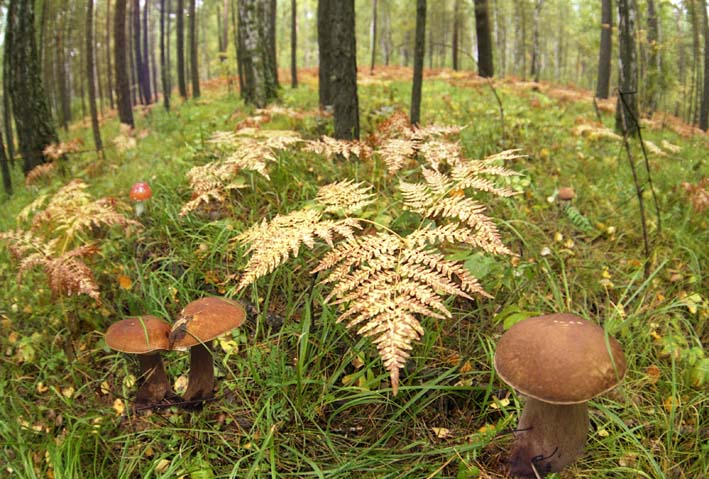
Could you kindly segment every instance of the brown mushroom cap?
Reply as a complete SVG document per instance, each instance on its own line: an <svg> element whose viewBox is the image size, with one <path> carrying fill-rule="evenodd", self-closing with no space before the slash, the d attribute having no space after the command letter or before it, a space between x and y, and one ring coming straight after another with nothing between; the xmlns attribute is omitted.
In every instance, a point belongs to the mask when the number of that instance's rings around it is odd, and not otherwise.
<svg viewBox="0 0 709 479"><path fill-rule="evenodd" d="M501 338L498 344L494 360L496 372L505 382L525 395L547 403L560 404L582 403L615 387L625 374L626 364L621 345L614 338L607 336L600 326L571 314L551 314L526 319L512 326Z"/></svg>
<svg viewBox="0 0 709 479"><path fill-rule="evenodd" d="M173 340L172 349L179 350L187 350L196 345L210 341L243 324L246 317L246 310L240 303L226 298L216 297L206 297L189 303L180 313L172 329L171 338Z"/></svg>
<svg viewBox="0 0 709 479"><path fill-rule="evenodd" d="M569 201L575 198L575 192L573 188L569 187L562 187L558 189L557 197L558 199L564 201Z"/></svg>
<svg viewBox="0 0 709 479"><path fill-rule="evenodd" d="M171 328L169 323L157 317L150 315L134 317L124 319L113 324L109 327L105 335L106 344L111 348L120 352L136 354L145 354L169 349L169 343L168 338Z"/></svg>

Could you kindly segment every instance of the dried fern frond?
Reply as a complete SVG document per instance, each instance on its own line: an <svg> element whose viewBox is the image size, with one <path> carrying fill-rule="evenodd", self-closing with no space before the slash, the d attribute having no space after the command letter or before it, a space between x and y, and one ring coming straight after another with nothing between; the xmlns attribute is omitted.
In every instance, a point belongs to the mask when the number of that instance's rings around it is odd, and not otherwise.
<svg viewBox="0 0 709 479"><path fill-rule="evenodd" d="M324 156L329 160L339 155L348 160L352 155L362 160L371 156L372 150L368 145L359 141L355 141L337 140L330 137L324 136L319 140L306 142L304 149L309 152Z"/></svg>
<svg viewBox="0 0 709 479"><path fill-rule="evenodd" d="M238 166L218 160L204 165L191 168L187 173L192 192L191 200L184 204L179 215L183 216L202 207L205 207L212 203L221 204L226 203L230 192L236 189L242 188L245 186L237 181L236 175L239 170Z"/></svg>
<svg viewBox="0 0 709 479"><path fill-rule="evenodd" d="M647 140L643 140L643 144L644 144L646 150L650 153L657 156L661 156L663 157L668 155L659 147L654 143L651 141Z"/></svg>
<svg viewBox="0 0 709 479"><path fill-rule="evenodd" d="M671 153L675 153L676 154L681 152L682 148L669 142L668 141L663 139L661 143L661 147L667 151Z"/></svg>
<svg viewBox="0 0 709 479"><path fill-rule="evenodd" d="M319 238L329 245L333 245L333 235L337 235L347 238L353 238L355 229L360 229L357 221L350 218L339 220L322 219L322 211L314 209L301 209L285 215L278 215L269 221L264 221L253 226L236 237L235 241L244 245L249 245L247 251L251 256L246 266L237 288L242 289L261 277L272 272L292 255L296 258L302 244L311 249L315 246L316 238Z"/></svg>
<svg viewBox="0 0 709 479"><path fill-rule="evenodd" d="M405 165L414 158L420 145L419 141L406 138L392 138L390 139L385 139L377 150L377 152L385 163L389 174L392 175L397 173Z"/></svg>
<svg viewBox="0 0 709 479"><path fill-rule="evenodd" d="M428 140L435 137L447 137L457 135L466 127L462 126L445 126L432 124L425 127L416 127L413 132L412 137L417 140L422 141Z"/></svg>
<svg viewBox="0 0 709 479"><path fill-rule="evenodd" d="M31 253L33 254L38 253L44 256L50 256L55 253L57 240L46 241L45 239L34 234L31 230L25 231L18 229L13 231L0 232L0 241L4 241L8 243L8 250L15 259L19 260L27 256Z"/></svg>
<svg viewBox="0 0 709 479"><path fill-rule="evenodd" d="M422 156L431 169L439 170L441 164L455 165L460 162L462 155L462 150L459 143L453 143L445 141L432 140L421 144L419 151Z"/></svg>
<svg viewBox="0 0 709 479"><path fill-rule="evenodd" d="M346 310L338 317L338 322L344 322L359 334L371 338L377 347L385 367L389 371L394 395L399 389L399 369L404 366L414 342L420 338L424 332L418 318L424 316L441 319L452 316L444 302L444 293L469 298L471 294L485 294L476 279L457 263L446 260L444 256L391 233L384 232L363 237L355 237L340 243L324 256L313 272L329 271L328 275L322 282L334 285L326 300L336 299L336 304L346 303Z"/></svg>
<svg viewBox="0 0 709 479"><path fill-rule="evenodd" d="M37 266L41 266L48 279L50 288L54 296L69 296L83 294L89 296L99 303L99 289L91 270L82 259L96 253L98 249L95 245L85 245L67 252L59 256L53 256L38 252L25 257L20 263L18 278L19 283L24 272Z"/></svg>
<svg viewBox="0 0 709 479"><path fill-rule="evenodd" d="M53 162L49 162L37 166L28 172L25 179L25 186L29 187L37 182L41 179L50 176L57 168L57 163Z"/></svg>
<svg viewBox="0 0 709 479"><path fill-rule="evenodd" d="M407 113L402 110L397 110L378 125L377 130L373 135L372 144L378 145L383 141L387 139L400 138L410 138L413 130Z"/></svg>
<svg viewBox="0 0 709 479"><path fill-rule="evenodd" d="M352 180L346 180L326 185L320 188L316 197L316 201L325 207L325 212L339 213L347 215L360 210L367 205L373 203L373 197L370 186L364 186L364 183L357 183Z"/></svg>

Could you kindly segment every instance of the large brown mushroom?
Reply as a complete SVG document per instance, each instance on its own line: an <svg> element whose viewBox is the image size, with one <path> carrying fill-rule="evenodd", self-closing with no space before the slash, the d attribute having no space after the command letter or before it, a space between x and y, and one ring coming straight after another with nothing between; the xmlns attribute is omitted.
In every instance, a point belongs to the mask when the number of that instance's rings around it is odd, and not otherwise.
<svg viewBox="0 0 709 479"><path fill-rule="evenodd" d="M211 351L211 342L218 337L238 327L244 322L246 315L244 307L239 303L229 299L218 297L206 297L189 303L180 313L169 335L170 348L176 350L190 350L190 370L188 380L188 386L183 399L189 404L197 406L204 400L211 399L214 395L214 369Z"/></svg>
<svg viewBox="0 0 709 479"><path fill-rule="evenodd" d="M621 345L613 338L608 336L600 326L571 314L552 314L526 319L514 325L503 335L498 343L494 361L497 373L505 382L527 397L515 436L509 460L510 472L517 477L535 478L559 471L571 463L582 453L589 426L587 401L615 387L625 374L626 365Z"/></svg>
<svg viewBox="0 0 709 479"><path fill-rule="evenodd" d="M168 337L171 329L169 323L159 318L149 315L145 315L125 319L112 324L108 329L105 335L106 344L113 349L121 352L138 355L141 384L136 394L135 404L139 407L144 406L149 407L159 405L165 400L171 401L179 398L173 391L164 368L161 356L161 352L169 349Z"/></svg>

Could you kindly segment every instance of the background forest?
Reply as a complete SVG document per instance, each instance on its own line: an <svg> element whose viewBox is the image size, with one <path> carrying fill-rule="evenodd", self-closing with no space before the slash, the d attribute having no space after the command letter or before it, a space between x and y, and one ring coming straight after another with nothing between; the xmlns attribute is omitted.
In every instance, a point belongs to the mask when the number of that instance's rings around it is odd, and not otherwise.
<svg viewBox="0 0 709 479"><path fill-rule="evenodd" d="M589 320L622 344L628 369L621 384L589 401L590 422L583 454L561 471L545 472L549 457L532 458L525 477L576 478L696 478L709 476L708 359L706 355L709 284L706 279L709 193L709 16L705 0L407 0L0 0L2 72L0 131L0 327L0 476L24 478L222 478L243 477L510 478L509 457L527 399L504 381L493 364L500 338L523 319L563 311ZM175 346L187 333L196 299L213 296L228 298L227 305L246 316L239 326L186 352ZM160 357L127 354L106 331L128 317L157 317L167 342Z"/></svg>

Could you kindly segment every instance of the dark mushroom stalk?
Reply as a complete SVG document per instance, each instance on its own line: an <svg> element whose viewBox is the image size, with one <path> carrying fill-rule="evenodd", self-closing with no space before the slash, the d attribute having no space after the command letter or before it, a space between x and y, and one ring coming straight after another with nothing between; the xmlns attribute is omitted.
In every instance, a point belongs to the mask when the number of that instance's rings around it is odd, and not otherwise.
<svg viewBox="0 0 709 479"><path fill-rule="evenodd" d="M198 407L201 403L214 397L214 367L211 344L213 340L239 326L244 322L246 315L244 307L240 303L225 298L215 297L207 297L189 303L180 313L169 335L169 344L171 349L180 350L190 350L190 370L188 378L188 388L184 395L184 399L188 406Z"/></svg>
<svg viewBox="0 0 709 479"><path fill-rule="evenodd" d="M589 400L615 387L624 375L626 366L622 348L614 338L607 336L602 328L591 322L570 314L553 314L526 319L516 324L500 338L495 355L495 368L499 376L527 398L518 426L509 459L510 472L517 477L538 478L552 472L558 472L573 462L582 454L589 427L587 404Z"/></svg>
<svg viewBox="0 0 709 479"><path fill-rule="evenodd" d="M147 315L138 317L127 318L111 325L106 332L105 339L108 346L115 350L138 356L140 381L143 381L136 392L135 405L139 408L161 405L166 399L168 403L181 399L173 391L162 361L161 352L169 349L168 337L170 330L170 325L165 321L152 315Z"/></svg>

